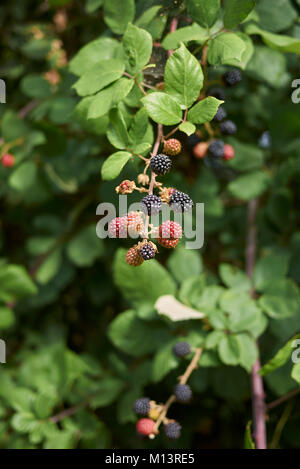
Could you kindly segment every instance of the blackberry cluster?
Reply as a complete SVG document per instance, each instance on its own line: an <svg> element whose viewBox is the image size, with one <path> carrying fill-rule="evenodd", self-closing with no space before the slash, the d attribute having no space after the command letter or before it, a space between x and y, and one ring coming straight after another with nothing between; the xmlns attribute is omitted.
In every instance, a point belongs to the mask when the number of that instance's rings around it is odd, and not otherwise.
<svg viewBox="0 0 300 469"><path fill-rule="evenodd" d="M174 393L178 402L185 403L189 402L192 397L192 391L189 385L185 384L178 384L175 386Z"/></svg>
<svg viewBox="0 0 300 469"><path fill-rule="evenodd" d="M141 415L148 415L148 414L150 410L150 400L147 398L138 398L134 403L133 408L136 414Z"/></svg>
<svg viewBox="0 0 300 469"><path fill-rule="evenodd" d="M154 215L159 213L161 209L162 205L162 201L161 200L158 196L150 194L150 195L145 196L141 201L141 210L148 215Z"/></svg>
<svg viewBox="0 0 300 469"><path fill-rule="evenodd" d="M175 191L170 197L170 205L175 211L180 212L186 212L191 210L193 206L193 202L191 198L186 194L182 192L178 191Z"/></svg>
<svg viewBox="0 0 300 469"><path fill-rule="evenodd" d="M219 127L222 134L225 135L232 135L236 133L237 129L235 123L230 120L225 120L227 121L221 122L220 127Z"/></svg>
<svg viewBox="0 0 300 469"><path fill-rule="evenodd" d="M165 175L171 169L172 163L170 158L166 155L162 154L158 154L152 158L150 162L150 166L153 172L158 175Z"/></svg>
<svg viewBox="0 0 300 469"><path fill-rule="evenodd" d="M230 70L223 75L223 80L226 86L233 86L240 82L242 78L242 75L239 69L234 69Z"/></svg>
<svg viewBox="0 0 300 469"><path fill-rule="evenodd" d="M173 352L176 356L181 357L183 357L187 355L191 352L191 348L189 343L183 341L175 344L173 348Z"/></svg>
<svg viewBox="0 0 300 469"><path fill-rule="evenodd" d="M181 425L177 422L171 422L167 424L166 424L164 428L165 434L168 438L173 439L177 439L180 437L181 431Z"/></svg>
<svg viewBox="0 0 300 469"><path fill-rule="evenodd" d="M144 243L139 249L139 253L141 257L145 260L150 260L154 258L156 253L155 249L153 244L149 242Z"/></svg>

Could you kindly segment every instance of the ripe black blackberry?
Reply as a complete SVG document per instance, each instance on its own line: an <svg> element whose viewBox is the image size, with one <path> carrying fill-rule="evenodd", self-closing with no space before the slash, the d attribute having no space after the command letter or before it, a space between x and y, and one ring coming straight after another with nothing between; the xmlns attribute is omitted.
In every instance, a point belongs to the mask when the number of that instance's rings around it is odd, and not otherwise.
<svg viewBox="0 0 300 469"><path fill-rule="evenodd" d="M139 249L139 253L141 257L145 260L150 260L154 258L156 253L155 247L154 247L153 243L149 242L144 243Z"/></svg>
<svg viewBox="0 0 300 469"><path fill-rule="evenodd" d="M179 191L175 191L170 197L170 201L169 204L174 211L181 212L186 212L192 209L193 205L193 201L192 200L188 195L184 193Z"/></svg>
<svg viewBox="0 0 300 469"><path fill-rule="evenodd" d="M208 92L208 96L212 96L220 100L222 100L224 101L226 97L225 90L223 88L219 87L211 87Z"/></svg>
<svg viewBox="0 0 300 469"><path fill-rule="evenodd" d="M217 159L221 159L223 157L224 151L224 143L223 141L219 139L215 139L210 143L208 151L209 152L209 156L211 156Z"/></svg>
<svg viewBox="0 0 300 469"><path fill-rule="evenodd" d="M161 209L162 203L161 199L158 196L152 194L145 196L141 201L141 210L148 215L154 215L159 213Z"/></svg>
<svg viewBox="0 0 300 469"><path fill-rule="evenodd" d="M242 78L242 75L239 69L233 69L227 72L223 75L223 79L224 83L228 86L233 86L240 82Z"/></svg>
<svg viewBox="0 0 300 469"><path fill-rule="evenodd" d="M162 154L158 154L152 158L150 162L150 166L153 172L158 175L165 175L170 169L172 165L171 159L166 155Z"/></svg>
<svg viewBox="0 0 300 469"><path fill-rule="evenodd" d="M138 398L134 403L133 408L136 414L140 415L144 415L143 416L148 414L150 410L150 400L147 398Z"/></svg>
<svg viewBox="0 0 300 469"><path fill-rule="evenodd" d="M183 357L187 355L191 352L191 348L189 344L186 342L182 341L175 344L173 348L173 352L176 356L181 357Z"/></svg>
<svg viewBox="0 0 300 469"><path fill-rule="evenodd" d="M178 402L185 403L189 402L192 396L192 391L189 385L185 384L178 384L175 386L174 393Z"/></svg>
<svg viewBox="0 0 300 469"><path fill-rule="evenodd" d="M227 113L223 107L221 105L218 109L218 110L213 119L213 121L220 122L226 118L227 117Z"/></svg>
<svg viewBox="0 0 300 469"><path fill-rule="evenodd" d="M177 422L170 422L164 426L165 435L169 438L172 439L177 439L180 437L181 431L181 425Z"/></svg>
<svg viewBox="0 0 300 469"><path fill-rule="evenodd" d="M232 135L236 133L237 129L236 124L228 119L220 124L220 130L223 135Z"/></svg>

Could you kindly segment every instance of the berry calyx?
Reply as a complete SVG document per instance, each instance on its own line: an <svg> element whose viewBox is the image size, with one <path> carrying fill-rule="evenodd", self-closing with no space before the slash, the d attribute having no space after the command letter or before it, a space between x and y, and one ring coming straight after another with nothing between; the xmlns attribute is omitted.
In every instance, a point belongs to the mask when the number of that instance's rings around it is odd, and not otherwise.
<svg viewBox="0 0 300 469"><path fill-rule="evenodd" d="M159 244L166 248L175 248L177 245L179 241L179 239L172 239L162 238L160 237L156 240L160 243Z"/></svg>
<svg viewBox="0 0 300 469"><path fill-rule="evenodd" d="M155 422L152 420L148 418L142 418L137 422L136 427L137 432L142 435L148 436L153 433L154 428L155 426Z"/></svg>
<svg viewBox="0 0 300 469"><path fill-rule="evenodd" d="M223 135L232 135L236 133L237 129L236 124L228 119L220 124L220 130Z"/></svg>
<svg viewBox="0 0 300 469"><path fill-rule="evenodd" d="M189 385L185 384L178 384L175 386L174 393L178 402L185 403L189 402L192 397L192 391Z"/></svg>
<svg viewBox="0 0 300 469"><path fill-rule="evenodd" d="M151 194L146 196L141 200L141 207L142 211L148 215L154 215L159 213L161 209L162 203L161 199L158 196Z"/></svg>
<svg viewBox="0 0 300 469"><path fill-rule="evenodd" d="M135 412L136 413L140 415L146 415L149 413L150 409L150 399L146 398L138 398L134 403L133 408Z"/></svg>
<svg viewBox="0 0 300 469"><path fill-rule="evenodd" d="M235 151L233 147L231 145L227 144L225 144L224 147L224 151L223 158L228 161L235 157Z"/></svg>
<svg viewBox="0 0 300 469"><path fill-rule="evenodd" d="M184 193L179 191L175 191L170 197L170 202L169 202L174 211L181 212L186 212L192 209L193 205L193 201L192 200L188 195Z"/></svg>
<svg viewBox="0 0 300 469"><path fill-rule="evenodd" d="M227 113L223 107L221 105L218 109L218 110L213 119L213 121L220 122L226 118L227 117Z"/></svg>
<svg viewBox="0 0 300 469"><path fill-rule="evenodd" d="M128 250L126 256L126 263L132 266L137 266L141 265L144 261L144 260L141 256L137 248L137 246L134 246Z"/></svg>
<svg viewBox="0 0 300 469"><path fill-rule="evenodd" d="M209 155L213 157L218 159L222 158L222 157L224 153L224 143L222 140L216 139L212 141L209 146Z"/></svg>
<svg viewBox="0 0 300 469"><path fill-rule="evenodd" d="M226 86L233 86L240 82L242 78L242 74L241 74L240 70L236 69L232 69L224 74L223 76L223 80Z"/></svg>
<svg viewBox="0 0 300 469"><path fill-rule="evenodd" d="M150 162L150 166L153 172L158 175L165 175L170 169L172 165L171 159L166 155L162 154L158 154L152 158Z"/></svg>
<svg viewBox="0 0 300 469"><path fill-rule="evenodd" d="M174 421L167 424L164 427L165 434L168 438L173 439L177 439L180 437L181 431L181 425L177 422Z"/></svg>
<svg viewBox="0 0 300 469"><path fill-rule="evenodd" d="M135 190L136 186L134 181L124 180L117 188L116 186L116 191L117 193L126 194L132 193Z"/></svg>
<svg viewBox="0 0 300 469"><path fill-rule="evenodd" d="M175 139L169 139L164 142L164 147L163 151L168 155L173 156L178 155L181 151L181 143L179 140Z"/></svg>
<svg viewBox="0 0 300 469"><path fill-rule="evenodd" d="M13 166L15 162L15 158L14 155L10 154L11 153L7 153L3 155L1 159L1 162L4 167L11 167Z"/></svg>
<svg viewBox="0 0 300 469"><path fill-rule="evenodd" d="M109 237L114 238L126 238L127 236L127 217L123 216L125 217L119 217L115 218L109 222L108 227L108 229Z"/></svg>
<svg viewBox="0 0 300 469"><path fill-rule="evenodd" d="M183 357L187 355L191 352L191 347L187 342L183 341L175 344L173 348L173 352L176 356L181 357Z"/></svg>
<svg viewBox="0 0 300 469"><path fill-rule="evenodd" d="M168 220L168 221L162 223L159 227L159 236L162 238L172 239L176 239L181 238L182 234L182 228L180 224L176 222Z"/></svg>
<svg viewBox="0 0 300 469"><path fill-rule="evenodd" d="M150 260L154 258L157 251L155 244L149 241L147 241L138 244L138 251L141 257L145 260Z"/></svg>
<svg viewBox="0 0 300 469"><path fill-rule="evenodd" d="M210 145L206 142L201 142L196 145L195 145L193 149L193 153L195 157L201 159L205 157L209 146Z"/></svg>

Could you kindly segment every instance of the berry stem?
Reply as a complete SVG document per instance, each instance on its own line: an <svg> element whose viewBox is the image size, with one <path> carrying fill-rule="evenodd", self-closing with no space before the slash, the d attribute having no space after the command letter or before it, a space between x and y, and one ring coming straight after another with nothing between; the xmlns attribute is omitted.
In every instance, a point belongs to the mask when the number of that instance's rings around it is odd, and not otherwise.
<svg viewBox="0 0 300 469"><path fill-rule="evenodd" d="M175 31L176 31L178 24L178 18L176 17L174 17L171 22L170 27L170 33L174 32ZM168 51L168 57L169 57L173 54L173 50L171 49L169 50Z"/></svg>

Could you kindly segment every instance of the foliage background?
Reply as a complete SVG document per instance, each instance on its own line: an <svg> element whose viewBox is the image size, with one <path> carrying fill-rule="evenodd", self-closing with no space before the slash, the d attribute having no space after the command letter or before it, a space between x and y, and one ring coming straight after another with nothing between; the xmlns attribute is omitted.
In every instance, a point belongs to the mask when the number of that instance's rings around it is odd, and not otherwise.
<svg viewBox="0 0 300 469"><path fill-rule="evenodd" d="M134 448L143 447L242 448L245 425L251 418L250 357L245 358L244 368L238 364L242 357L220 357L215 349L208 351L201 367L190 380L196 396L189 406L174 406L171 414L183 424L183 434L178 443L171 443L162 436L151 442L138 439L134 429L133 400L143 394L164 402L171 392L181 368L171 355L170 346L177 337L186 335L197 344L207 339L208 330L195 320L178 324L158 317L153 305L156 298L165 293L177 294L181 301L197 309L211 311L223 289L227 288L228 308L252 308L240 293L248 288L247 279L238 271L219 265L229 264L244 271L247 201L260 195L258 226L258 254L262 258L256 272L256 288L262 292L268 290L270 305L255 311L262 321L257 327L264 331L260 340L262 363L266 362L299 330L300 308L299 291L300 271L299 194L297 190L300 170L299 107L291 102L291 82L299 73L299 14L299 1L279 0L259 0L253 14L256 26L265 31L294 38L297 45L293 53L267 47L259 33L251 36L256 51L244 70L242 84L226 93L226 109L238 126L238 135L230 140L239 155L224 170L216 171L194 159L186 135L179 133L185 149L167 181L205 204L205 245L201 252L179 249L172 253L161 251L159 262L155 261L139 275L126 267L122 259L127 242L95 238L95 207L102 201L118 201L114 189L120 180L135 178L136 168L130 164L116 181L102 181L99 172L104 159L114 151L106 136L108 114L89 123L78 109L79 99L72 86L77 80L74 72L82 67L80 60L69 63L82 46L99 37L119 39L124 31L111 24L103 12L101 0L74 1L52 0L42 2L14 0L1 6L1 58L0 75L7 84L7 103L0 105L1 131L1 152L10 151L16 156L16 165L11 169L0 167L1 226L0 317L1 338L7 342L7 364L1 364L0 387L0 447L5 448ZM300 400L294 400L271 411L267 423L270 444L276 447L299 448ZM138 25L149 30L156 42L167 35L172 17L181 12L181 1L135 1L135 20L155 5L163 6L149 23L141 21ZM265 377L265 387L269 402L299 387L299 366L292 376L290 360ZM151 62L158 63L154 73L146 75L149 82L161 82L166 50L154 48ZM272 148L262 148L257 142L265 130L271 131ZM211 67L211 78L221 75L227 67ZM187 14L182 13L180 27L188 26ZM128 115L133 114L134 105L127 100ZM70 415L60 419L60 412L70 408ZM196 50L201 42L194 41L190 50ZM103 60L109 48L102 47ZM262 319L269 307L268 321ZM278 421L286 423L281 430Z"/></svg>

